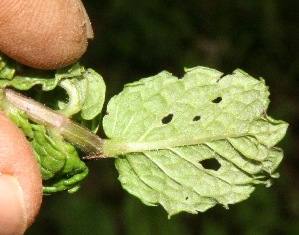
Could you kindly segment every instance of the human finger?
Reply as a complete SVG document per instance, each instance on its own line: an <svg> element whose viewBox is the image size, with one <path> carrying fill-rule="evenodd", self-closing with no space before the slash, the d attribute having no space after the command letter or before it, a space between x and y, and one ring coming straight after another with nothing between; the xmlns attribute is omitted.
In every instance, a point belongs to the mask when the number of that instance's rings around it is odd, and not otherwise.
<svg viewBox="0 0 299 235"><path fill-rule="evenodd" d="M21 63L35 68L44 69L54 69L66 66L76 62L86 51L88 43L88 39L93 38L93 31L87 14L81 0L12 0L8 1L4 0L0 0L0 51Z"/></svg>
<svg viewBox="0 0 299 235"><path fill-rule="evenodd" d="M42 180L39 166L27 140L18 128L0 111L0 235L13 234L23 234L26 229L31 225L39 210L42 199Z"/></svg>

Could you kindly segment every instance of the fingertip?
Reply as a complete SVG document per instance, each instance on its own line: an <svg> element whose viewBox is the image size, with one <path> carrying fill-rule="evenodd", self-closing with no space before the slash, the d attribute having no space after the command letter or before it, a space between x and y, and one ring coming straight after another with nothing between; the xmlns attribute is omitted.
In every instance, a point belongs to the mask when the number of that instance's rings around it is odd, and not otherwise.
<svg viewBox="0 0 299 235"><path fill-rule="evenodd" d="M29 227L33 222L40 208L42 197L42 180L39 165L34 155L28 142L25 137L19 129L0 111L0 172L3 180L3 175L8 175L18 182L17 184L21 190L21 196L25 210L26 220L26 227ZM6 194L5 185L4 183L0 189L0 194ZM0 205L0 211L5 214L11 213L7 211L3 211ZM17 221L20 217L16 217L12 218Z"/></svg>
<svg viewBox="0 0 299 235"><path fill-rule="evenodd" d="M23 234L27 227L27 218L26 209L24 203L23 193L21 188L16 178L10 175L0 174L0 193L0 209L1 207L0 214L0 235L10 235Z"/></svg>

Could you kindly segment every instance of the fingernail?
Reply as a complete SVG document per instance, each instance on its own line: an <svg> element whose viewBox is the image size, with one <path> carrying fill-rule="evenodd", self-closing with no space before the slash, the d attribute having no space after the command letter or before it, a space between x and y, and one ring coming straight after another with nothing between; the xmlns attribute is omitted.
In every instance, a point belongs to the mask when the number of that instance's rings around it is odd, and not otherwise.
<svg viewBox="0 0 299 235"><path fill-rule="evenodd" d="M24 234L27 226L27 222L25 209L23 195L21 188L16 178L12 176L0 173L0 235L13 235Z"/></svg>

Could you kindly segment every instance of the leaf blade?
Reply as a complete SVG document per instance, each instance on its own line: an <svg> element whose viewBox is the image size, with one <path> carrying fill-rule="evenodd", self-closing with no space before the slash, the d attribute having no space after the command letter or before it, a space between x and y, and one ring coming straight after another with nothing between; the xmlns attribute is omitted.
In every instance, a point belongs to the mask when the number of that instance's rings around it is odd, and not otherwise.
<svg viewBox="0 0 299 235"><path fill-rule="evenodd" d="M265 115L269 102L269 91L262 79L256 80L241 70L237 70L231 75L224 76L218 71L202 67L189 69L182 79L178 79L166 71L159 74L125 86L123 92L111 99L107 109L108 114L104 118L103 123L105 134L112 139L107 141L103 151L109 155L119 155L115 163L120 174L119 179L125 189L142 200L145 204L152 205L160 204L166 209L170 216L185 211L192 213L199 211L204 211L218 203L226 206L247 199L257 184L271 185L271 178L277 177L275 171L282 159L282 151L271 147L284 136L287 127L286 123L272 119ZM206 169L202 163L209 159L213 159L220 164L220 169ZM266 133L270 134L272 138L267 138Z"/></svg>

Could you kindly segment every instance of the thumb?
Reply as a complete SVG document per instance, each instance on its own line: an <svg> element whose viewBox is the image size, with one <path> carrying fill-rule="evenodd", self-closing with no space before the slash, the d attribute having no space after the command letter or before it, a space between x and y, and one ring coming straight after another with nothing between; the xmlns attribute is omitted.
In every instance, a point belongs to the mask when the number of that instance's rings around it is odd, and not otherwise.
<svg viewBox="0 0 299 235"><path fill-rule="evenodd" d="M19 62L31 67L42 69L54 69L67 66L76 62L86 51L88 44L88 39L93 38L93 33L90 21L81 0L44 0L40 1L32 0L12 0L8 1L0 0L0 33L0 51Z"/></svg>
<svg viewBox="0 0 299 235"><path fill-rule="evenodd" d="M39 210L42 199L42 180L39 166L27 140L18 128L0 111L0 235L17 234L23 234L27 228L31 225Z"/></svg>

